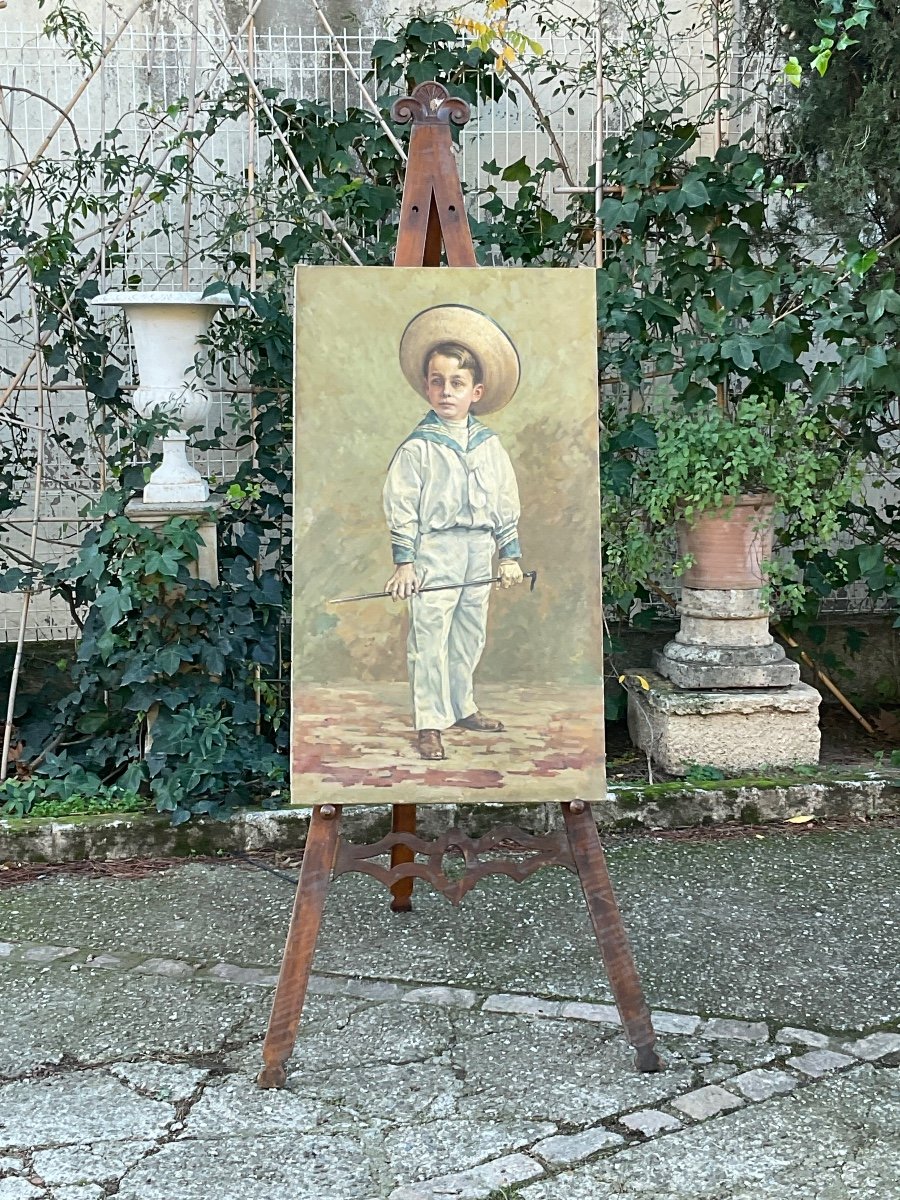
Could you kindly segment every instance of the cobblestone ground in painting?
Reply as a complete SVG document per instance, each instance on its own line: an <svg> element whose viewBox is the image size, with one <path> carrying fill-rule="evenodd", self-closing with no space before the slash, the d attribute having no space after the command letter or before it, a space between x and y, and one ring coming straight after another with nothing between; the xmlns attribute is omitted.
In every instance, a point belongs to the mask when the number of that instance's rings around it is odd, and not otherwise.
<svg viewBox="0 0 900 1200"><path fill-rule="evenodd" d="M364 686L323 688L299 683L293 693L293 763L298 795L316 802L346 803L350 797L363 795L367 803L384 804L388 786L392 802L438 803L459 801L469 796L496 804L555 799L561 795L593 799L603 794L603 778L596 765L602 758L602 696L599 687L486 685L478 688L485 714L502 721L502 732L475 733L453 727L443 732L446 760L426 761L417 753L409 703L409 685L381 683Z"/></svg>
<svg viewBox="0 0 900 1200"><path fill-rule="evenodd" d="M289 880L233 862L194 864L137 880L57 876L0 892L0 1200L89 1200L115 1194L123 1200L322 1200L591 1200L605 1196L683 1200L889 1200L900 1197L900 920L896 912L900 865L900 831L880 831L708 842L637 839L614 846L608 855L669 1069L660 1075L636 1075L592 941L574 878L548 870L523 885L488 880L458 912L436 895L418 892L414 914L391 916L381 888L360 877L338 880L329 899L314 982L286 1091L257 1090L260 1049L292 896Z"/></svg>

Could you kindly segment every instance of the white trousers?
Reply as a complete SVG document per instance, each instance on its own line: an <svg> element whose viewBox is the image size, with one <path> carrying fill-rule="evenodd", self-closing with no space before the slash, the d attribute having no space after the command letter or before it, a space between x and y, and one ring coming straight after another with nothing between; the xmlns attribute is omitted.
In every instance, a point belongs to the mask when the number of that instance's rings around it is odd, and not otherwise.
<svg viewBox="0 0 900 1200"><path fill-rule="evenodd" d="M408 664L415 728L445 730L476 711L473 688L473 675L484 649L491 586L484 586L415 595L410 602ZM423 586L437 586L491 578L494 547L494 536L487 530L453 529L422 535L415 561L416 573Z"/></svg>

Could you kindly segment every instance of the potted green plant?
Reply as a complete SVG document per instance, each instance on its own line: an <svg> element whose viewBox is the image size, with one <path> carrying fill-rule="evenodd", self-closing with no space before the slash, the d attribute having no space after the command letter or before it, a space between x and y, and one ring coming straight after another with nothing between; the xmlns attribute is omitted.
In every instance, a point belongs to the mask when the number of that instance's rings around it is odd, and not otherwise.
<svg viewBox="0 0 900 1200"><path fill-rule="evenodd" d="M805 559L833 542L860 479L861 448L846 435L846 387L860 367L864 345L847 372L841 366L865 310L859 296L865 264L861 255L823 264L804 256L768 222L785 189L763 158L740 145L722 146L713 158L694 156L699 131L670 113L657 113L628 134L606 142L605 179L618 193L605 199L600 212L607 234L605 266L598 276L601 380L606 384L602 443L606 598L627 614L636 600L671 593L672 578L695 590L761 590L786 610L803 605L802 573L790 550L800 548Z"/></svg>
<svg viewBox="0 0 900 1200"><path fill-rule="evenodd" d="M858 456L844 446L830 420L800 389L749 384L741 395L725 402L685 407L676 400L651 415L656 445L646 459L639 477L646 518L647 538L675 529L679 554L671 569L685 587L705 589L761 588L768 577L780 584L782 602L790 604L790 564L772 559L775 528L782 546L802 545L809 549L827 546L838 533L841 515L851 499L858 479Z"/></svg>

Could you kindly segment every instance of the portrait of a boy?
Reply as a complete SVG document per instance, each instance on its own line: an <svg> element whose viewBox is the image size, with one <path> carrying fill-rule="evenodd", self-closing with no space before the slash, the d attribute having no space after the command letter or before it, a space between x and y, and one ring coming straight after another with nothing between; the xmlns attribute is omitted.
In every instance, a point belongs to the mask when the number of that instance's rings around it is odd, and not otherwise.
<svg viewBox="0 0 900 1200"><path fill-rule="evenodd" d="M490 317L466 305L439 305L416 315L403 333L399 358L406 380L422 394L430 409L395 452L382 494L395 568L384 589L393 599L410 601L407 661L418 752L425 760L446 758L441 733L452 726L476 733L503 731L502 720L481 713L474 698L474 674L484 648L495 553L499 585L504 589L522 582L518 528L520 501L513 465L497 434L479 419L509 403L519 383L520 360L513 342Z"/></svg>
<svg viewBox="0 0 900 1200"><path fill-rule="evenodd" d="M406 268L302 266L296 274L296 315L291 696L292 794L297 804L517 804L571 797L593 800L603 795L603 719L596 296L594 271L534 268Z"/></svg>

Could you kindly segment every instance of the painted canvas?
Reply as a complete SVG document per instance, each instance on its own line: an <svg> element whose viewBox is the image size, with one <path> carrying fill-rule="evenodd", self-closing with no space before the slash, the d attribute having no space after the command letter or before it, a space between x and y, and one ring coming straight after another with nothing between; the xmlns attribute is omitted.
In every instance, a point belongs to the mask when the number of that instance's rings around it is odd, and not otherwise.
<svg viewBox="0 0 900 1200"><path fill-rule="evenodd" d="M297 272L292 732L292 798L294 803L500 803L601 798L604 786L601 604L595 289L592 270L300 267Z"/></svg>

